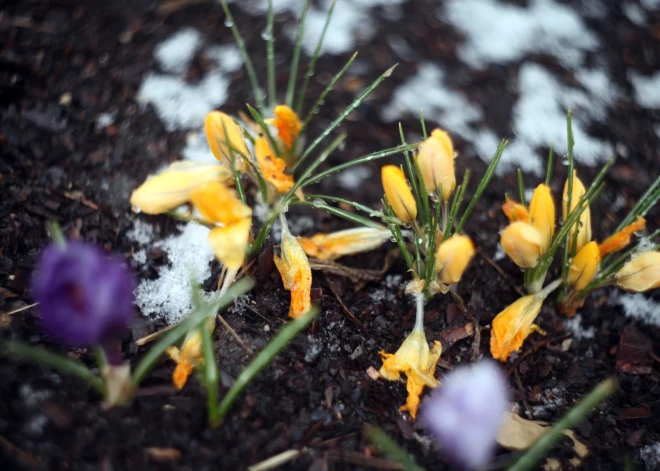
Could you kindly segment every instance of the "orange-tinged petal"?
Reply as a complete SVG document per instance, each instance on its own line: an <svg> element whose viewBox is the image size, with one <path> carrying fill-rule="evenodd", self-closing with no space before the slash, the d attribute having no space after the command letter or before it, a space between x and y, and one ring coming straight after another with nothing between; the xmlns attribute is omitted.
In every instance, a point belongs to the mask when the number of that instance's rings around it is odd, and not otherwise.
<svg viewBox="0 0 660 471"><path fill-rule="evenodd" d="M536 228L530 224L522 222L513 222L502 231L500 241L503 249L516 264L522 268L533 268L537 263L538 259L542 253L543 238Z"/></svg>
<svg viewBox="0 0 660 471"><path fill-rule="evenodd" d="M551 245L555 230L555 207L550 188L544 184L540 184L535 188L530 204L530 208L531 224L538 230L542 237L541 254L545 253Z"/></svg>
<svg viewBox="0 0 660 471"><path fill-rule="evenodd" d="M291 150L301 130L302 125L296 113L290 108L284 105L277 105L274 110L275 120L274 118L274 123L278 131L278 135L289 150Z"/></svg>
<svg viewBox="0 0 660 471"><path fill-rule="evenodd" d="M386 197L394 212L397 217L406 223L411 223L417 217L417 208L415 199L409 187L404 173L399 166L392 165L382 166L381 173L382 182Z"/></svg>
<svg viewBox="0 0 660 471"><path fill-rule="evenodd" d="M209 222L226 226L242 220L246 218L250 218L252 214L252 210L239 199L235 191L227 186L217 182L211 182L197 188L191 192L190 198L191 202L205 220Z"/></svg>
<svg viewBox="0 0 660 471"><path fill-rule="evenodd" d="M599 249L602 256L618 251L626 247L629 243L633 234L644 229L646 225L645 219L641 216L637 216L637 219L632 223L609 237L599 245Z"/></svg>
<svg viewBox="0 0 660 471"><path fill-rule="evenodd" d="M434 129L430 137L423 142L417 155L416 162L428 193L433 194L438 193L441 197L443 201L447 201L451 196L456 186L456 180L454 166L454 150L452 141L448 133L440 129Z"/></svg>
<svg viewBox="0 0 660 471"><path fill-rule="evenodd" d="M174 347L168 347L167 352L171 359L178 364L173 372L172 381L176 389L181 390L185 385L190 375L194 369L203 362L202 345L202 339L197 328L188 332L180 348ZM215 328L215 318L211 317L204 322L204 328L208 329L212 332Z"/></svg>
<svg viewBox="0 0 660 471"><path fill-rule="evenodd" d="M283 221L283 231L281 247L281 256L274 255L274 261L283 281L284 288L291 292L291 300L289 313L289 317L296 318L307 312L311 306L311 291L312 275L311 270L307 256L295 237L291 235L286 226L286 222Z"/></svg>
<svg viewBox="0 0 660 471"><path fill-rule="evenodd" d="M368 228L364 227L344 230L328 234L320 233L309 238L301 237L299 242L306 254L322 260L334 260L342 256L354 254L372 250L378 247L391 238L391 232L385 228Z"/></svg>
<svg viewBox="0 0 660 471"><path fill-rule="evenodd" d="M459 282L468 265L476 253L473 242L468 236L455 234L440 244L436 251L435 258L435 267L437 278L443 283L448 285Z"/></svg>
<svg viewBox="0 0 660 471"><path fill-rule="evenodd" d="M246 218L224 226L216 227L209 232L208 240L216 258L225 265L228 269L237 269L241 267L245 258L249 240L251 224L251 218Z"/></svg>
<svg viewBox="0 0 660 471"><path fill-rule="evenodd" d="M508 218L510 222L514 222L519 221L529 223L531 222L531 218L527 208L523 205L512 200L508 199L502 206L502 210Z"/></svg>
<svg viewBox="0 0 660 471"><path fill-rule="evenodd" d="M589 205L587 204L578 221L570 228L569 235L569 240L572 245L576 229L578 233L576 251L578 251L592 239L592 233L590 211ZM568 180L566 181L563 192L562 207L563 220L566 221L570 212L574 210L582 196L587 192L581 180L577 176L577 172L574 171L573 183L570 210L568 207Z"/></svg>
<svg viewBox="0 0 660 471"><path fill-rule="evenodd" d="M617 286L627 291L637 292L641 292L656 288L660 288L660 252L656 251L647 251L639 254L634 257L629 261L616 273L615 277Z"/></svg>
<svg viewBox="0 0 660 471"><path fill-rule="evenodd" d="M571 288L577 291L584 289L593 279L597 273L601 259L601 256L598 245L595 241L591 241L584 246L576 255L573 259L569 268L568 275L568 283Z"/></svg>
<svg viewBox="0 0 660 471"><path fill-rule="evenodd" d="M294 180L292 175L286 174L286 161L275 156L266 137L260 136L255 139L255 154L259 169L265 180L274 186L278 193L287 193L294 185Z"/></svg>
<svg viewBox="0 0 660 471"><path fill-rule="evenodd" d="M231 168L233 163L238 171L242 173L246 170L246 164L243 157L249 157L249 152L245 143L245 138L242 128L229 116L224 113L218 111L214 111L206 114L205 125L205 131L209 145L216 159L226 163Z"/></svg>
<svg viewBox="0 0 660 471"><path fill-rule="evenodd" d="M146 181L132 193L130 203L141 211L148 214L161 214L169 211L189 201L191 192L198 187L211 182L225 182L231 178L231 173L227 167L216 164L203 164L188 162L175 162L159 173L148 177Z"/></svg>

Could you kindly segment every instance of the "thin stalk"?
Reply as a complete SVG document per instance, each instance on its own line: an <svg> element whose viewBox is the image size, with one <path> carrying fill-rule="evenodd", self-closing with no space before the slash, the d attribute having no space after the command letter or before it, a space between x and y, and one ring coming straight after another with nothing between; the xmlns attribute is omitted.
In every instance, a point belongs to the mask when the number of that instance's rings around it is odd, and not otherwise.
<svg viewBox="0 0 660 471"><path fill-rule="evenodd" d="M525 206L524 184L522 171L518 167L517 172L518 190L520 203Z"/></svg>
<svg viewBox="0 0 660 471"><path fill-rule="evenodd" d="M387 433L377 426L371 425L365 425L364 432L368 439L373 443L386 455L391 459L400 464L405 471L426 471L414 462L408 455Z"/></svg>
<svg viewBox="0 0 660 471"><path fill-rule="evenodd" d="M314 74L315 65L319 55L334 9L337 0L333 0L328 12L322 32L313 54L308 65L307 71L299 94L295 112L299 116L301 115L303 102L309 83L310 79Z"/></svg>
<svg viewBox="0 0 660 471"><path fill-rule="evenodd" d="M271 110L275 108L276 102L276 89L274 47L274 36L273 25L274 19L273 4L273 0L268 0L268 9L267 20L266 37L267 59L268 92L269 104Z"/></svg>
<svg viewBox="0 0 660 471"><path fill-rule="evenodd" d="M19 342L11 340L2 344L9 356L35 363L52 368L58 371L75 377L86 382L93 388L97 390L100 394L105 395L106 388L102 379L81 363L39 347L36 347Z"/></svg>
<svg viewBox="0 0 660 471"><path fill-rule="evenodd" d="M297 80L298 67L299 61L306 18L310 3L310 0L305 0L299 22L291 65L291 67L287 89L286 96L286 105L291 108L293 108L294 94L295 85Z"/></svg>
<svg viewBox="0 0 660 471"><path fill-rule="evenodd" d="M621 222L614 232L617 232L633 222L638 215L643 216L660 198L660 175L649 187L627 215Z"/></svg>
<svg viewBox="0 0 660 471"><path fill-rule="evenodd" d="M388 224L388 227L404 258L408 267L414 274L415 272L414 262L413 258L408 249L400 227L398 224ZM394 213L391 207L386 198L384 198L383 202L386 212L389 216L394 217Z"/></svg>
<svg viewBox="0 0 660 471"><path fill-rule="evenodd" d="M312 307L307 313L295 319L280 330L270 342L266 345L240 374L221 402L216 415L219 421L222 421L237 398L264 368L270 364L274 359L290 342L299 333L306 328L309 323L318 315L318 307Z"/></svg>
<svg viewBox="0 0 660 471"><path fill-rule="evenodd" d="M549 450L562 436L565 430L573 427L586 417L597 405L615 392L617 388L617 384L615 378L609 378L598 385L586 396L577 404L572 408L546 433L537 440L532 447L523 454L512 466L508 468L508 471L524 471L533 469Z"/></svg>
<svg viewBox="0 0 660 471"><path fill-rule="evenodd" d="M354 111L371 93L377 88L384 79L390 76L397 65L395 65L388 69L378 78L335 119L305 150L292 169L294 173L320 143Z"/></svg>
<svg viewBox="0 0 660 471"><path fill-rule="evenodd" d="M400 225L405 225L405 223L396 217L392 218L382 212L361 204L343 198L331 196L315 194L310 194L305 197L312 201L316 199L327 200L345 204L351 206L360 211L367 213L371 217L376 217L387 223L392 223Z"/></svg>
<svg viewBox="0 0 660 471"><path fill-rule="evenodd" d="M249 254L249 258L251 258L257 254L258 254L261 249L271 230L273 225L279 214L279 210L274 208L271 212L268 218L262 226L255 239L255 241L250 249Z"/></svg>
<svg viewBox="0 0 660 471"><path fill-rule="evenodd" d="M413 194L415 198L416 202L418 208L422 208L422 200L426 198L426 194L422 194L419 187L418 181L415 177L414 167L412 161L409 151L405 150L407 151L403 151L407 169L410 176L410 181L412 186ZM401 143L404 147L407 143L406 143L401 123L399 121L399 132Z"/></svg>
<svg viewBox="0 0 660 471"><path fill-rule="evenodd" d="M424 109L420 108L420 123L424 140L428 139L427 138L427 132L424 117L423 110Z"/></svg>
<svg viewBox="0 0 660 471"><path fill-rule="evenodd" d="M421 213L420 218L423 224L427 225L431 225L431 220L432 214L430 210L428 191L423 178L417 162L414 162L414 166L415 172L411 176L411 180L416 179L418 180L421 202L422 200L422 205L420 208ZM437 190L441 196L442 194L442 186Z"/></svg>
<svg viewBox="0 0 660 471"><path fill-rule="evenodd" d="M275 140L271 134L268 126L265 122L262 117L257 110L248 104L247 105L248 109L254 120L255 119L266 135L273 151L278 159L280 156L279 148Z"/></svg>
<svg viewBox="0 0 660 471"><path fill-rule="evenodd" d="M240 199L243 204L247 204L247 201L245 193L241 183L241 179L240 172L239 173L235 166L233 172L233 176L235 184L236 190Z"/></svg>
<svg viewBox="0 0 660 471"><path fill-rule="evenodd" d="M62 250L66 248L66 239L62 230L59 224L55 221L47 221L47 229L49 233L50 237L54 244L58 246Z"/></svg>
<svg viewBox="0 0 660 471"><path fill-rule="evenodd" d="M468 168L464 175L463 182L456 189L450 210L449 217L447 224L447 228L448 230L443 233L443 241L449 238L451 234L458 233L458 230L454 231L454 223L461 205L464 198L465 192L468 185L471 173Z"/></svg>
<svg viewBox="0 0 660 471"><path fill-rule="evenodd" d="M550 187L552 178L553 170L553 147L554 146L550 145L548 159L546 174L546 178L545 182L546 186Z"/></svg>
<svg viewBox="0 0 660 471"><path fill-rule="evenodd" d="M259 85L256 74L245 44L244 40L237 27L226 0L221 0L221 5L226 16L226 21L225 23L231 30L244 62L246 71L251 85L257 106L263 113L265 110L265 103L264 94Z"/></svg>
<svg viewBox="0 0 660 471"><path fill-rule="evenodd" d="M284 198L285 203L289 201L299 188L303 188L309 180L319 181L319 177L311 177L312 173L322 164L337 147L339 147L344 140L346 136L345 134L341 134L331 142L331 144L322 152L319 155L308 167L302 174L291 189Z"/></svg>
<svg viewBox="0 0 660 471"><path fill-rule="evenodd" d="M209 423L211 427L215 428L218 424L218 419L217 415L218 407L218 392L220 375L219 374L210 330L206 328L205 323L201 323L198 328L199 334L202 340L202 347L204 362L204 383L207 395L207 410Z"/></svg>
<svg viewBox="0 0 660 471"><path fill-rule="evenodd" d="M335 215L353 223L367 227L378 229L385 229L382 225L366 217L355 214L329 205L321 200L313 200L312 202L294 201L291 204L299 204L324 210L330 214Z"/></svg>

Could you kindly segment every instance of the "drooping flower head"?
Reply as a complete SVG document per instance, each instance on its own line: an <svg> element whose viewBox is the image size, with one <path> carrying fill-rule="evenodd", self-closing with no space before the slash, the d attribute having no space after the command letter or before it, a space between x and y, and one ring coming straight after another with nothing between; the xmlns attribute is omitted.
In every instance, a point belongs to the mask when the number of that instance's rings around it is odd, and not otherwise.
<svg viewBox="0 0 660 471"><path fill-rule="evenodd" d="M292 189L294 185L294 181L293 176L286 173L287 166L285 161L275 155L266 136L258 136L255 140L255 155L259 169L265 180L279 193L285 193Z"/></svg>
<svg viewBox="0 0 660 471"><path fill-rule="evenodd" d="M390 230L383 227L379 228L373 227L362 227L339 231L327 234L321 233L315 235L311 237L300 237L299 242L306 254L321 260L333 260L346 255L351 255L375 249L391 238L391 234Z"/></svg>
<svg viewBox="0 0 660 471"><path fill-rule="evenodd" d="M98 346L105 341L121 335L128 326L133 316L134 288L134 277L124 262L108 256L95 246L79 242L70 242L64 247L53 244L46 248L42 253L35 271L33 282L33 289L36 301L40 303L40 311L44 327L50 335L67 344L80 347Z"/></svg>
<svg viewBox="0 0 660 471"><path fill-rule="evenodd" d="M283 216L280 219L282 223L283 230L281 248L281 256L274 254L274 261L283 281L284 288L291 292L291 300L290 304L289 317L296 318L306 313L311 307L311 291L312 277L311 268L306 254L296 238L290 232Z"/></svg>
<svg viewBox="0 0 660 471"><path fill-rule="evenodd" d="M643 292L651 289L660 288L660 252L656 251L645 251L635 256L629 261L616 273L615 277L617 286L627 291L638 292Z"/></svg>
<svg viewBox="0 0 660 471"><path fill-rule="evenodd" d="M508 398L507 384L499 367L490 361L483 361L472 366L460 367L445 376L442 386L435 389L430 396L421 405L421 421L440 441L442 448L453 461L467 469L477 469L485 465L490 458L495 447L496 437L502 421Z"/></svg>

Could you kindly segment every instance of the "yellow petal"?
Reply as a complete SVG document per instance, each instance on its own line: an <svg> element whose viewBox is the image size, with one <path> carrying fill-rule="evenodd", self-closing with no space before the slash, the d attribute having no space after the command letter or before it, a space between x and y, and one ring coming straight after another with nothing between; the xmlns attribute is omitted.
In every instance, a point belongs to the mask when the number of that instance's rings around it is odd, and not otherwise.
<svg viewBox="0 0 660 471"><path fill-rule="evenodd" d="M274 118L274 123L278 131L278 135L289 150L291 150L301 130L302 126L296 113L290 108L284 105L277 105L274 110L275 120Z"/></svg>
<svg viewBox="0 0 660 471"><path fill-rule="evenodd" d="M508 218L510 222L514 222L519 221L528 223L531 222L531 218L527 208L523 205L512 200L507 199L507 201L502 205L502 209L505 214Z"/></svg>
<svg viewBox="0 0 660 471"><path fill-rule="evenodd" d="M600 254L603 256L620 250L626 247L630 242L631 238L634 233L642 230L645 228L646 222L644 218L638 215L635 221L621 230L609 237L599 245Z"/></svg>
<svg viewBox="0 0 660 471"><path fill-rule="evenodd" d="M217 182L211 182L197 188L191 192L190 198L191 202L205 220L211 223L220 224L227 226L246 218L250 218L252 214L252 210L239 199L235 191L227 186Z"/></svg>
<svg viewBox="0 0 660 471"><path fill-rule="evenodd" d="M185 385L194 368L203 363L202 342L198 328L188 332L182 344L180 349L173 347L168 348L167 352L171 359L177 363L177 365L173 373L172 380L176 389L181 390ZM208 329L212 332L215 327L215 317L210 317L204 324L204 328Z"/></svg>
<svg viewBox="0 0 660 471"><path fill-rule="evenodd" d="M522 222L513 222L502 231L500 241L503 249L516 265L522 268L532 268L536 265L541 252L543 242L543 238L536 228L530 224Z"/></svg>
<svg viewBox="0 0 660 471"><path fill-rule="evenodd" d="M284 288L291 292L291 300L289 313L289 317L296 318L302 315L310 309L311 305L311 291L312 275L311 270L307 256L295 237L293 237L284 224L281 247L281 256L274 255L274 261L283 281Z"/></svg>
<svg viewBox="0 0 660 471"><path fill-rule="evenodd" d="M584 289L593 279L598 271L599 265L601 260L601 256L598 245L595 241L591 241L580 250L573 259L569 268L568 275L568 283L574 290L578 291Z"/></svg>
<svg viewBox="0 0 660 471"><path fill-rule="evenodd" d="M408 185L405 175L399 166L392 165L382 166L381 173L382 182L387 200L391 206L396 216L406 223L410 223L416 218L417 210L415 199Z"/></svg>
<svg viewBox="0 0 660 471"><path fill-rule="evenodd" d="M248 246L251 223L251 218L245 218L225 226L217 227L211 230L208 236L209 243L217 259L229 269L237 269L242 266Z"/></svg>
<svg viewBox="0 0 660 471"><path fill-rule="evenodd" d="M576 251L578 251L592 239L592 235L590 209L587 204L578 221L570 228L569 235L569 240L572 246L575 232L578 231ZM585 187L574 171L570 211L568 207L568 179L566 182L564 188L562 202L562 212L564 222L568 218L569 212L573 211L577 205L580 199L586 192Z"/></svg>
<svg viewBox="0 0 660 471"><path fill-rule="evenodd" d="M259 169L265 180L274 186L278 193L287 193L294 185L294 181L293 176L285 174L286 168L286 164L284 160L275 156L266 137L260 136L255 139L255 154Z"/></svg>
<svg viewBox="0 0 660 471"><path fill-rule="evenodd" d="M447 201L451 196L456 186L456 180L454 166L454 150L452 141L448 133L440 129L434 129L430 137L423 142L417 155L416 162L424 182L426 189L429 194L436 193L440 195L443 201Z"/></svg>
<svg viewBox="0 0 660 471"><path fill-rule="evenodd" d="M660 287L660 252L656 251L647 251L639 254L634 257L623 266L615 275L617 286L627 291L641 292Z"/></svg>
<svg viewBox="0 0 660 471"><path fill-rule="evenodd" d="M246 170L246 164L243 157L249 157L249 152L245 143L245 139L242 128L229 116L224 113L218 111L214 111L206 114L205 125L205 131L209 145L216 159L226 163L231 168L233 163L238 171L242 173Z"/></svg>
<svg viewBox="0 0 660 471"><path fill-rule="evenodd" d="M146 214L159 214L167 212L189 201L191 192L196 188L209 182L224 182L231 178L231 172L226 167L216 164L203 164L188 162L175 162L158 174L151 176L139 187L132 194L130 203Z"/></svg>
<svg viewBox="0 0 660 471"><path fill-rule="evenodd" d="M334 260L342 256L355 254L372 250L378 247L383 243L391 238L391 232L385 228L368 228L364 227L360 228L349 229L327 234L321 233L315 235L309 238L301 237L299 242L306 254L322 260Z"/></svg>
<svg viewBox="0 0 660 471"><path fill-rule="evenodd" d="M531 223L539 232L542 237L541 254L545 253L551 245L555 230L555 207L550 188L544 184L540 184L535 188L530 204L530 209Z"/></svg>
<svg viewBox="0 0 660 471"><path fill-rule="evenodd" d="M474 245L468 236L456 234L442 242L436 251L435 258L435 268L438 279L443 283L448 285L459 282L463 273L476 253Z"/></svg>

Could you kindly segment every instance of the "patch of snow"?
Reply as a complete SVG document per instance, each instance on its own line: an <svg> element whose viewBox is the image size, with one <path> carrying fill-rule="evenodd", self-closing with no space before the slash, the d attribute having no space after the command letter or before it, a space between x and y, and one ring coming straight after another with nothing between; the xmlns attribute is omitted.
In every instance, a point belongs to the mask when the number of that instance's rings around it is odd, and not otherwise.
<svg viewBox="0 0 660 471"><path fill-rule="evenodd" d="M131 229L127 231L126 235L129 240L138 244L142 246L149 244L153 241L155 233L155 227L152 225L137 218L133 223L133 225Z"/></svg>
<svg viewBox="0 0 660 471"><path fill-rule="evenodd" d="M308 363L314 362L317 359L323 348L323 342L315 338L311 335L308 335L308 341L309 347L305 354L304 360Z"/></svg>
<svg viewBox="0 0 660 471"><path fill-rule="evenodd" d="M637 103L644 108L660 108L660 72L655 73L653 76L645 76L632 71L628 75L633 87Z"/></svg>
<svg viewBox="0 0 660 471"><path fill-rule="evenodd" d="M186 144L182 151L182 156L185 160L202 163L218 163L208 144L205 133L201 130L200 132L192 131L186 135Z"/></svg>
<svg viewBox="0 0 660 471"><path fill-rule="evenodd" d="M115 120L115 113L106 112L102 112L97 116L96 125L96 129L99 130L104 128L113 124Z"/></svg>
<svg viewBox="0 0 660 471"><path fill-rule="evenodd" d="M180 74L186 71L189 65L201 43L202 39L199 31L193 28L185 28L174 34L157 46L154 51L154 55L165 72Z"/></svg>
<svg viewBox="0 0 660 471"><path fill-rule="evenodd" d="M635 3L623 3L621 6L623 14L627 16L630 21L639 26L644 26L646 23L646 14L643 8L639 5Z"/></svg>
<svg viewBox="0 0 660 471"><path fill-rule="evenodd" d="M543 403L539 405L531 406L531 414L533 418L548 418L561 407L566 403L563 397L566 393L566 390L559 388L552 388L543 392Z"/></svg>
<svg viewBox="0 0 660 471"><path fill-rule="evenodd" d="M574 338L578 340L585 339L593 339L595 336L595 331L594 327L589 327L585 328L582 324L582 318L581 314L576 314L573 318L569 319L564 319L563 323L565 329L571 333Z"/></svg>
<svg viewBox="0 0 660 471"><path fill-rule="evenodd" d="M51 397L52 392L47 390L37 390L32 387L29 383L22 383L19 389L19 395L21 399L25 404L29 408L33 408L37 406L42 402L47 399Z"/></svg>
<svg viewBox="0 0 660 471"><path fill-rule="evenodd" d="M641 0L641 4L643 5L645 9L650 11L660 9L660 0Z"/></svg>
<svg viewBox="0 0 660 471"><path fill-rule="evenodd" d="M637 293L633 294L627 294L619 295L616 299L616 303L622 306L626 316L632 319L638 320L647 325L660 327L660 303L648 298L643 293Z"/></svg>
<svg viewBox="0 0 660 471"><path fill-rule="evenodd" d="M339 173L338 178L338 182L341 187L348 190L355 190L359 189L363 182L372 176L373 170L367 166L362 165L360 166L354 167Z"/></svg>
<svg viewBox="0 0 660 471"><path fill-rule="evenodd" d="M397 290L401 288L403 277L401 274L391 274L386 276L385 280L385 284L387 288L393 290Z"/></svg>
<svg viewBox="0 0 660 471"><path fill-rule="evenodd" d="M466 36L465 44L459 46L458 53L463 61L475 67L483 67L492 62L500 63L516 61L531 53L546 53L553 56L567 67L574 68L580 66L586 52L596 50L598 46L597 38L588 28L578 13L572 8L553 0L529 0L529 7L522 7L494 0L451 0L437 13L440 19L449 21Z"/></svg>
<svg viewBox="0 0 660 471"><path fill-rule="evenodd" d="M302 234L313 229L315 225L314 221L311 217L307 216L298 216L294 218L287 218L288 223L290 232L294 235L297 236Z"/></svg>
<svg viewBox="0 0 660 471"><path fill-rule="evenodd" d="M640 449L639 453L640 457L645 464L648 471L660 468L660 442L656 442L648 445Z"/></svg>
<svg viewBox="0 0 660 471"><path fill-rule="evenodd" d="M506 254L501 244L498 242L497 246L496 251L493 256L493 260L496 261L503 260L506 256Z"/></svg>
<svg viewBox="0 0 660 471"><path fill-rule="evenodd" d="M211 46L204 51L204 55L215 62L216 66L229 73L239 70L243 64L243 60L240 51L236 45L230 44L231 45Z"/></svg>
<svg viewBox="0 0 660 471"><path fill-rule="evenodd" d="M383 288L379 288L374 290L370 293L370 297L373 302L378 304L394 302L396 298L395 293L388 287Z"/></svg>

